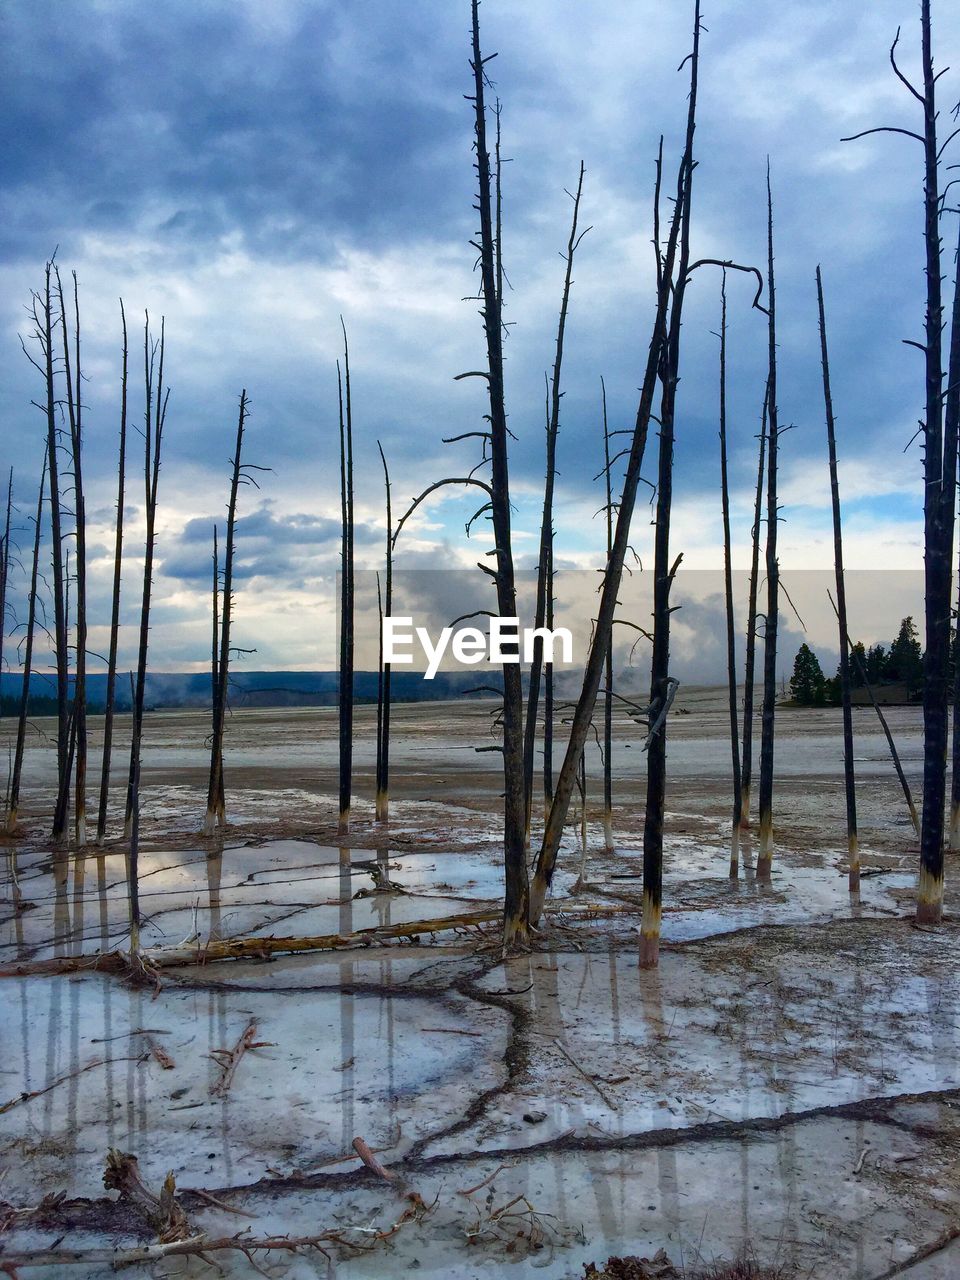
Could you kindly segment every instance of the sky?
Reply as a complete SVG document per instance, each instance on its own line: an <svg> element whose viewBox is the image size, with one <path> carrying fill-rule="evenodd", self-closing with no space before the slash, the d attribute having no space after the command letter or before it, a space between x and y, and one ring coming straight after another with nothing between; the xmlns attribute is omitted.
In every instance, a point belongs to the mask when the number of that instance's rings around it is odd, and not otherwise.
<svg viewBox="0 0 960 1280"><path fill-rule="evenodd" d="M151 664L154 670L200 670L209 658L212 525L223 526L239 392L251 398L246 460L273 469L241 493L234 637L251 669L333 667L338 549L337 365L341 315L349 333L357 468L357 565L375 570L383 558L383 487L377 440L390 462L395 512L431 482L474 465L471 441L444 446L442 438L482 426L483 383L453 379L485 358L476 291L467 0L350 0L167 0L159 11L130 0L9 0L0 10L3 177L0 194L0 467L15 467L15 535L25 559L44 439L39 380L20 347L32 341L28 308L50 254L79 280L83 343L91 651L107 649L120 380L120 297L137 343L145 314L165 318L170 399L160 485ZM921 456L913 437L924 399L921 355L902 341L922 334L922 155L917 143L888 133L845 144L840 138L880 124L919 128L919 107L891 74L887 51L899 25L903 70L917 73L920 7L912 0L841 6L834 0L718 0L704 6L692 254L764 265L765 163L770 156L775 205L782 425L780 558L786 586L833 565L813 270L823 264L849 568L859 571L921 572ZM652 188L659 135L674 173L685 116L692 4L614 0L483 0L482 41L503 113L506 370L517 565L534 568L542 494L545 372L552 364L571 201L581 159L586 167L580 225L592 227L578 251L568 320L556 516L558 569L593 570L602 562L600 376L605 380L611 429L632 427L653 309ZM677 418L672 547L688 569L715 570L722 564L717 436L719 273L702 269L688 291ZM747 569L767 336L748 278L729 279L729 422L735 565ZM469 569L490 546L487 527L463 536L475 502L449 489L408 523L397 547L398 569ZM132 447L120 665L133 661L143 553L142 471ZM824 587L787 626L788 645L807 635L825 655L836 649ZM889 619L866 603L850 629L869 642L894 635L901 608L920 600L917 588L890 590ZM678 624L678 652L698 634L715 644L720 609L697 614L704 591L690 579L688 618ZM936 65L960 60L960 10L934 3ZM632 539L641 563L652 562L650 510L640 498ZM960 91L960 62L939 82L943 137ZM23 618L23 572L14 565L8 631ZM952 273L956 217L945 218L944 271ZM131 390L131 416L142 415L142 388Z"/></svg>

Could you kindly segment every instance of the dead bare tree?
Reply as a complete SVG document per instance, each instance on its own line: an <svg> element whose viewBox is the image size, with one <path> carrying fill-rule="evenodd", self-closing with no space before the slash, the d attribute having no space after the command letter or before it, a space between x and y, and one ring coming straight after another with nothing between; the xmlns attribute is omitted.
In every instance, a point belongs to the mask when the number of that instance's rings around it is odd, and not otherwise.
<svg viewBox="0 0 960 1280"><path fill-rule="evenodd" d="M681 557L671 562L670 542L675 408L680 364L680 340L683 304L689 275L692 184L694 168L693 149L695 129L700 30L700 2L695 7L690 99L684 154L685 161L679 201L681 206L677 273L671 302L668 333L661 352L659 375L661 384L656 518L654 540L653 637L647 745L647 780L644 836L642 911L639 960L641 969L657 966L662 908L663 819L665 806L667 711L670 691L669 654L671 609L670 592Z"/></svg>
<svg viewBox="0 0 960 1280"><path fill-rule="evenodd" d="M958 244L955 261L954 299L951 321L951 332L944 414L944 430L947 438L960 436L960 244ZM960 848L960 662L958 658L959 644L954 654L953 726L953 762L951 784L949 834L949 847L953 850ZM960 606L958 606L957 627L960 634ZM960 591L960 573L958 573L958 591Z"/></svg>
<svg viewBox="0 0 960 1280"><path fill-rule="evenodd" d="M728 476L727 435L727 403L726 392L727 318L726 272L724 270L721 287L721 309L719 387L719 421L721 500L724 554L724 579L727 643L728 689L733 790L733 804L729 872L731 879L739 876L739 831L742 813L741 766L739 740L736 651L736 626L733 591L732 558Z"/></svg>
<svg viewBox="0 0 960 1280"><path fill-rule="evenodd" d="M208 782L207 808L203 826L203 835L212 836L217 826L225 826L225 798L223 788L223 742L229 686L230 637L232 617L236 513L239 488L244 481L250 479L242 462L242 450L245 426L248 413L248 401L245 389L241 393L229 498L224 555L222 606L219 641L220 645L216 676L216 694L214 702L210 768Z"/></svg>
<svg viewBox="0 0 960 1280"><path fill-rule="evenodd" d="M13 468L11 467L9 473L4 531L0 548L0 688L2 686L3 652L6 629L6 604L11 555L10 529L13 505L12 493L13 485Z"/></svg>
<svg viewBox="0 0 960 1280"><path fill-rule="evenodd" d="M765 388L761 420L755 505L751 537L752 549L747 618L741 778L741 830L750 826L750 803L752 772L752 754L757 628L757 604L759 577L759 559L767 421L768 392Z"/></svg>
<svg viewBox="0 0 960 1280"><path fill-rule="evenodd" d="M581 161L576 192L573 196L572 224L566 250L564 282L558 323L554 364L550 387L549 408L546 436L546 457L543 507L541 525L535 615L535 629L543 629L546 624L548 585L547 578L551 569L554 536L553 517L553 501L556 471L556 446L560 420L562 363L574 257L577 248L590 228L578 233L578 223L585 168ZM544 648L543 635L535 635L533 653L529 671L523 754L525 815L525 843L529 845L532 806L536 737Z"/></svg>
<svg viewBox="0 0 960 1280"><path fill-rule="evenodd" d="M121 376L121 396L117 508L114 551L114 570L104 715L103 743L96 842L98 846L104 843L106 832L116 695L117 658L119 639L124 520L128 378L128 337L124 306L121 298L120 303L123 337Z"/></svg>
<svg viewBox="0 0 960 1280"><path fill-rule="evenodd" d="M219 698L220 594L220 576L218 538L218 530L215 524L213 530L212 579L212 627L211 650L211 716L215 716ZM216 811L225 813L225 797L222 756L221 752L217 772L216 795Z"/></svg>
<svg viewBox="0 0 960 1280"><path fill-rule="evenodd" d="M18 820L20 787L25 744L37 606L37 595L44 496L47 474L47 455L45 449L38 494L30 584L24 639L23 670L15 746L6 819L6 829L9 835L15 832Z"/></svg>
<svg viewBox="0 0 960 1280"><path fill-rule="evenodd" d="M480 238L472 243L479 253L483 318L487 350L486 379L489 393L490 501L496 571L483 564L482 569L495 580L499 616L516 619L516 592L512 549L508 461L508 433L504 391L502 340L502 301L498 281L501 239L495 234L492 212L490 161L486 139L485 89L488 84L480 44L478 0L472 0L472 68L474 79L475 142ZM526 940L529 921L529 888L524 839L523 698L519 660L503 663L504 866L505 886L503 944L505 949Z"/></svg>
<svg viewBox="0 0 960 1280"><path fill-rule="evenodd" d="M835 423L830 377L822 276L819 264L816 272L822 371L830 472L834 541L834 550L840 654L839 670L843 728L845 793L848 846L848 886L851 893L858 893L860 885L860 863L857 822L849 644L842 548L842 526L836 450Z"/></svg>
<svg viewBox="0 0 960 1280"><path fill-rule="evenodd" d="M388 467L382 446L378 440L378 445L384 473L386 512L385 582L381 612L381 627L379 651L377 733L376 786L375 816L377 822L386 823L389 819L389 762L391 699L391 664L384 661L382 623L383 615L390 616L392 611L393 539L391 489Z"/></svg>
<svg viewBox="0 0 960 1280"><path fill-rule="evenodd" d="M614 845L612 826L612 750L613 686L613 644L609 643L606 651L603 721L603 815L604 847L606 852L614 852ZM610 437L604 379L601 375L601 385L604 449L606 558L609 563L613 548L613 505L610 445Z"/></svg>
<svg viewBox="0 0 960 1280"><path fill-rule="evenodd" d="M347 335L344 322L341 318L344 342L344 362L342 375L339 360L337 366L339 410L342 540L338 700L339 724L339 803L338 834L347 834L350 824L352 773L354 689L354 504L353 479L352 403Z"/></svg>
<svg viewBox="0 0 960 1280"><path fill-rule="evenodd" d="M55 316L52 285L54 264L52 260L46 263L43 293L34 292L32 300L33 335L40 352L40 359L33 358L21 338L21 346L31 363L43 377L45 394L43 402L33 402L45 415L47 458L51 515L51 546L54 629L53 638L57 685L57 746L58 802L55 809L52 835L57 844L65 840L67 833L67 814L58 801L62 795L69 799L69 769L68 765L70 728L67 619L61 496L58 451L60 434L58 424L59 403L55 384L57 361L54 351L54 331L60 320Z"/></svg>
<svg viewBox="0 0 960 1280"><path fill-rule="evenodd" d="M156 512L162 441L170 390L164 386L165 327L162 318L159 340L151 339L149 316L145 315L144 331L144 372L145 392L144 439L145 549L137 666L132 705L132 736L125 819L125 835L129 840L133 833L135 798L139 802L138 794L144 709L155 543ZM132 895L136 888L136 857L130 856L130 889Z"/></svg>
<svg viewBox="0 0 960 1280"><path fill-rule="evenodd" d="M80 322L77 275L73 271L73 357L71 361L71 346L66 304L59 269L55 268L63 345L63 363L66 388L66 403L70 434L74 504L76 615L75 669L72 712L75 768L74 797L74 830L77 847L86 846L86 785L87 751L86 683L87 620L86 615L86 528L82 460L82 388ZM64 824L69 803L68 794L58 797L58 812L62 812ZM65 786L69 791L69 776Z"/></svg>
<svg viewBox="0 0 960 1280"><path fill-rule="evenodd" d="M764 686L761 727L759 799L759 842L756 875L759 880L769 880L773 853L773 819L772 814L776 692L776 668L779 602L779 566L777 556L778 509L777 486L779 446L779 422L777 398L776 304L775 291L772 188L768 161L767 171L768 253L767 283L768 297L768 369L767 392L768 453L767 464L767 533L765 551L765 563L767 582L767 601L764 619Z"/></svg>
<svg viewBox="0 0 960 1280"><path fill-rule="evenodd" d="M598 615L586 662L582 687L573 716L569 738L548 817L530 891L530 921L538 924L554 872L565 823L606 662L640 475L663 348L665 344L668 307L673 286L678 238L685 194L688 157L685 151L680 167L677 196L666 246L662 249L657 232L654 237L657 265L657 304L640 397L619 505L612 551L605 569ZM657 227L662 164L658 158L654 204ZM699 3L695 25L699 34Z"/></svg>
<svg viewBox="0 0 960 1280"><path fill-rule="evenodd" d="M924 342L908 342L923 352L925 375L925 409L920 431L923 443L924 497L925 646L923 680L924 756L918 922L939 923L942 915L944 872L944 820L948 726L951 593L960 405L946 418L944 412L942 329L944 324L941 265L939 168L943 153L956 131L940 146L937 130L936 82L944 72L934 72L930 0L921 0L921 44L922 88L916 87L898 67L896 56L899 28L890 51L890 62L895 75L923 109L923 132L888 126L865 130L844 141L880 132L902 134L920 143L924 152L924 226L926 301Z"/></svg>

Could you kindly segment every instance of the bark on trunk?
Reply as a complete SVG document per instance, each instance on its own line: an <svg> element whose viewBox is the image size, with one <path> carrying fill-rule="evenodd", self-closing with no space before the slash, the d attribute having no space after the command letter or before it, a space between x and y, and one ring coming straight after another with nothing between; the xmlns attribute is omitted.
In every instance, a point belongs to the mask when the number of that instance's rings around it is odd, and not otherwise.
<svg viewBox="0 0 960 1280"><path fill-rule="evenodd" d="M340 443L342 542L338 704L339 736L339 802L338 835L349 832L352 788L354 627L354 544L352 421L352 405L347 336L343 326L344 346L344 372L337 363Z"/></svg>
<svg viewBox="0 0 960 1280"><path fill-rule="evenodd" d="M490 406L491 512L495 544L497 606L501 617L516 618L516 594L512 551L508 464L508 439L503 376L501 299L498 284L499 245L494 228L491 193L490 160L486 142L485 75L480 45L478 0L472 0L472 67L474 79L475 139L480 237L475 245L479 254L482 283L482 308L487 350L487 380ZM519 661L503 663L504 862L505 886L503 943L505 949L526 941L529 919L529 887L524 841L523 700Z"/></svg>
<svg viewBox="0 0 960 1280"><path fill-rule="evenodd" d="M128 372L128 338L124 307L121 299L120 305L123 333L120 432L118 470L118 488L114 556L114 570L104 718L104 731L96 842L98 846L103 844L106 831L116 694L117 659L120 621L120 604L124 518Z"/></svg>
<svg viewBox="0 0 960 1280"><path fill-rule="evenodd" d="M779 601L779 569L777 556L778 504L777 498L778 426L776 344L776 309L774 263L772 190L768 162L767 181L768 209L768 372L767 395L768 445L767 498L767 533L765 553L767 584L767 600L764 631L764 687L761 730L759 797L759 844L756 871L757 880L770 879L773 853L773 818L772 813L776 692L776 669Z"/></svg>
<svg viewBox="0 0 960 1280"><path fill-rule="evenodd" d="M556 470L556 444L559 427L561 396L561 373L574 255L582 236L577 233L585 165L581 162L574 203L571 229L567 245L565 275L558 324L547 430L544 498L541 525L535 617L535 629L544 628L546 624L547 602L547 576L551 565L554 534L553 525L553 499ZM525 812L525 845L529 847L533 792L536 736L544 646L542 637L535 636L532 662L529 671L523 753Z"/></svg>
<svg viewBox="0 0 960 1280"><path fill-rule="evenodd" d="M670 537L675 406L679 371L682 310L688 276L694 141L700 30L700 0L695 5L690 101L684 156L677 276L673 293L668 337L663 352L661 366L661 398L654 564L654 622L647 745L647 781L644 832L642 909L639 958L640 968L652 968L658 965L662 906L663 825L665 805L667 717L665 713L669 705L670 593L678 562L670 563Z"/></svg>
<svg viewBox="0 0 960 1280"><path fill-rule="evenodd" d="M20 786L24 753L36 617L37 591L44 495L47 476L47 455L45 450L40 481L35 522L35 530L23 660L24 668L18 712L17 732L12 769L6 828L8 834L15 832L18 819Z"/></svg>
<svg viewBox="0 0 960 1280"><path fill-rule="evenodd" d="M132 697L132 735L125 818L125 836L131 840L130 879L131 898L135 896L137 870L133 836L135 800L139 803L138 792L145 695L154 555L155 551L155 526L162 439L169 394L163 383L165 344L164 323L162 319L160 338L155 344L151 339L148 315L144 327L144 369L145 391L144 442L145 548L136 678Z"/></svg>
<svg viewBox="0 0 960 1280"><path fill-rule="evenodd" d="M721 293L720 365L719 378L719 418L721 497L724 548L724 578L727 636L728 692L732 765L733 801L729 874L735 880L739 874L739 830L742 814L741 769L738 716L735 613L734 607L727 451L726 378L727 318L726 275L724 271Z"/></svg>
<svg viewBox="0 0 960 1280"><path fill-rule="evenodd" d="M67 309L58 269L56 274L62 333L66 402L70 432L75 518L76 644L72 718L73 722L75 772L74 789L74 830L76 843L79 848L86 846L86 781L87 759L86 685L86 648L87 644L85 508L82 463L82 381L80 347L80 325L77 275L73 272L73 319L74 357L71 363L70 334L67 319ZM57 802L65 813L70 803L67 799ZM65 784L69 791L69 775Z"/></svg>
<svg viewBox="0 0 960 1280"><path fill-rule="evenodd" d="M611 642L607 647L605 666L605 679L603 725L603 817L604 847L606 852L613 852L615 848L612 829L612 724L613 702L613 648ZM604 449L606 552L608 564L613 550L613 508L609 428L604 380L601 376L602 409L604 434Z"/></svg>
<svg viewBox="0 0 960 1280"><path fill-rule="evenodd" d="M844 770L848 849L848 886L851 893L860 892L860 862L857 823L849 647L842 548L842 527L836 451L835 424L829 368L829 360L821 270L818 264L816 271L822 370L831 488L840 654L840 681L843 727Z"/></svg>
<svg viewBox="0 0 960 1280"><path fill-rule="evenodd" d="M391 704L391 664L383 661L382 625L380 643L377 755L375 818L377 822L387 823L389 819L389 759ZM382 446L377 442L383 466L386 500L386 561L383 606L380 617L392 615L393 537L391 491L389 472Z"/></svg>
<svg viewBox="0 0 960 1280"><path fill-rule="evenodd" d="M750 827L750 802L753 766L753 723L754 715L757 607L759 573L760 529L761 525L767 427L767 414L768 392L765 388L761 420L754 518L752 529L752 551L747 619L742 749L741 790L741 831Z"/></svg>
<svg viewBox="0 0 960 1280"><path fill-rule="evenodd" d="M626 553L662 353L666 339L666 320L673 281L681 214L684 202L687 154L681 162L676 203L666 247L661 259L659 241L657 237L658 271L657 306L617 518L612 553L605 570L597 621L586 662L582 687L574 713L569 739L557 781L531 888L530 920L534 925L539 921L554 872L564 827L606 660ZM659 168L657 190L659 195Z"/></svg>
<svg viewBox="0 0 960 1280"><path fill-rule="evenodd" d="M925 175L924 189L926 274L925 363L924 479L925 483L924 526L925 610L926 647L924 653L923 713L924 717L924 755L920 869L917 920L937 924L942 916L944 860L943 849L949 686L948 674L952 560L957 450L955 429L944 435L943 394L941 247L939 226L938 150L930 6L930 0L921 0Z"/></svg>
<svg viewBox="0 0 960 1280"><path fill-rule="evenodd" d="M229 499L224 558L222 605L219 629L219 657L216 674L216 695L214 704L210 771L208 781L207 809L203 829L205 835L212 835L217 826L225 826L225 801L223 783L223 742L229 686L229 668L233 594L232 587L237 501L242 475L242 448L248 406L245 388L241 394Z"/></svg>

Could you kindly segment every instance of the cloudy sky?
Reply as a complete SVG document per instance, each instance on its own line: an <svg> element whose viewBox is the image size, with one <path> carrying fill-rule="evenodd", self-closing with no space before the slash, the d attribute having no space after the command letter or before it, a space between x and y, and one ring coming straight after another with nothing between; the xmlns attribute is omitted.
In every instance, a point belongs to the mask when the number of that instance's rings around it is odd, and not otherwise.
<svg viewBox="0 0 960 1280"><path fill-rule="evenodd" d="M484 359L474 261L467 0L201 0L148 7L130 0L7 0L0 13L4 180L0 195L0 465L13 465L23 547L43 449L38 379L19 347L31 335L26 308L51 253L79 275L84 338L91 605L101 623L107 611L119 396L120 296L135 330L145 310L166 320L170 406L161 483L153 669L197 670L209 653L210 530L223 516L239 390L251 395L248 460L274 468L241 497L236 636L256 668L333 666L338 543L336 358L341 314L350 333L357 463L358 560L374 568L382 551L382 486L375 441L384 442L398 509L429 482L474 462L469 445L443 446L440 437L476 428L483 410L481 383L452 380ZM765 251L764 165L770 154L776 203L782 422L797 426L783 438L781 555L785 576L832 565L814 278L816 262L824 264L851 568L920 569L920 454L912 437L924 397L920 355L901 340L920 336L923 314L920 147L892 134L844 144L840 137L880 123L919 127L919 108L891 75L886 53L898 25L903 25L902 66L915 72L919 24L916 0L839 5L833 0L717 0L705 7L693 253L762 264ZM620 0L484 0L483 41L503 107L506 267L509 278L507 372L519 563L534 564L542 472L544 372L551 363L573 186L581 158L586 166L582 220L593 227L579 251L569 320L557 519L560 565L588 569L600 561L600 375L606 380L612 427L632 425L652 309L651 188L660 133L673 172L684 116L692 5ZM677 429L674 546L691 569L721 564L716 423L719 278L704 270L689 292ZM737 565L746 568L765 349L763 317L750 309L750 282L730 280L730 423ZM403 532L398 563L410 569L470 566L487 547L483 529L464 541L471 500L450 492ZM142 482L131 476L127 618L137 607ZM960 11L935 4L937 65L960 59ZM960 91L960 73L941 80L943 134ZM889 638L897 624L863 614L860 635ZM633 542L646 561L652 531L641 509ZM121 660L129 663L136 637L126 627ZM103 625L92 628L91 649L106 648ZM950 271L957 226L945 225Z"/></svg>

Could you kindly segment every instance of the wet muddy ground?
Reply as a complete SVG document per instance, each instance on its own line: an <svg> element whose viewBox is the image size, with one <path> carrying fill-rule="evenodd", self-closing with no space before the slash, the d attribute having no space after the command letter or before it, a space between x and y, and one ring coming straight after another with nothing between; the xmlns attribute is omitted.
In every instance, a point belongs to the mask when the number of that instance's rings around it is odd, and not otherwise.
<svg viewBox="0 0 960 1280"><path fill-rule="evenodd" d="M582 1277L585 1263L663 1250L679 1273L694 1277L715 1261L746 1255L787 1277L932 1280L960 1275L960 929L913 926L916 845L884 742L866 711L857 712L864 881L857 902L847 894L838 714L783 711L777 745L777 849L771 886L756 883L748 840L739 881L727 878L728 761L721 699L695 690L671 721L664 938L659 971L639 972L637 942L643 766L640 730L620 723L615 752L615 851L607 854L590 794L586 887L577 894L579 814L573 815L545 924L530 953L501 961L495 924L471 919L501 897L495 759L472 749L489 741L488 706L397 707L390 829L372 823L368 708L359 717L357 807L349 841L335 841L333 712L237 712L227 745L228 832L202 841L204 716L166 712L150 719L144 772L143 945L159 954L176 947L194 962L162 969L158 986L94 968L95 958L128 945L124 842L79 854L49 848L44 805L53 753L39 736L31 749L22 838L6 846L0 921L0 1263L29 1258L21 1276L110 1276L114 1260L155 1237L133 1202L102 1185L108 1148L136 1155L141 1182L157 1195L169 1171L191 1236L315 1239L316 1249L153 1258L140 1273L186 1275L281 1276ZM335 949L202 964L211 939L351 936ZM919 713L898 707L889 714L911 778L919 769ZM361 1136L394 1177L387 1181L361 1164L351 1144ZM587 792L599 794L598 760L590 760ZM95 1261L77 1266L63 1251L94 1252ZM42 972L73 957L73 973ZM250 1047L225 1071L244 1036Z"/></svg>

